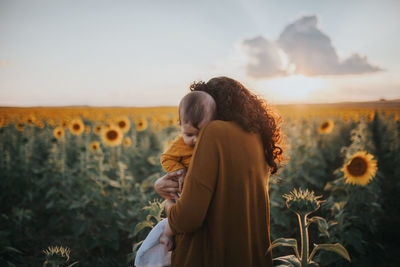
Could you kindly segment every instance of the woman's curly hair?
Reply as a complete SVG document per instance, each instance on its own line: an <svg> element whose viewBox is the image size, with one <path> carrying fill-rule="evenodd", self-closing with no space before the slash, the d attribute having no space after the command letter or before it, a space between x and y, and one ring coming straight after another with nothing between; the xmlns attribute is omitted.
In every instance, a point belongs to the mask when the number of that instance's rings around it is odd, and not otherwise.
<svg viewBox="0 0 400 267"><path fill-rule="evenodd" d="M208 93L213 97L216 102L217 108L217 119L225 121L236 121L245 131L259 133L261 136L264 150L265 160L271 169L271 174L277 173L282 157L282 148L278 145L281 141L280 124L281 120L279 116L271 110L264 99L255 95L247 89L239 82L233 79L226 77L218 77L210 79L207 83L201 81L192 83L189 90L194 91L203 91Z"/></svg>

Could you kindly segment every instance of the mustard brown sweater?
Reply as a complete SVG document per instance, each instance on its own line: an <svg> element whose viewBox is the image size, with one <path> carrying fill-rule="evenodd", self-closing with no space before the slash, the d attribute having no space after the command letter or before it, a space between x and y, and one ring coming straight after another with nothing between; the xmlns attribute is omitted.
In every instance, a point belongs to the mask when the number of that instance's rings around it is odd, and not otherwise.
<svg viewBox="0 0 400 267"><path fill-rule="evenodd" d="M246 132L234 122L216 120L209 123L201 129L194 152L186 177L181 198L167 212L170 226L175 235L175 248L172 253L172 267L221 267L225 266L234 267L253 267L272 266L272 254L264 255L270 244L270 225L268 185L269 173L264 157L262 142L259 134Z"/></svg>
<svg viewBox="0 0 400 267"><path fill-rule="evenodd" d="M185 144L182 136L178 136L178 137L174 139L172 143L161 155L160 161L163 168L167 173L175 171L179 169L187 169L189 166L194 149L190 145Z"/></svg>

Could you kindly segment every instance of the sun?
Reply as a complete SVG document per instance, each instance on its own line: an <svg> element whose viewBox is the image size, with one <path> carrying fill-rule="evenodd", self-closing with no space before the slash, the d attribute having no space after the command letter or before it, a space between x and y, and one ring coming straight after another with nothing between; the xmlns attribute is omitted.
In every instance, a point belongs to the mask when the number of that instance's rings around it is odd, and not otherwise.
<svg viewBox="0 0 400 267"><path fill-rule="evenodd" d="M311 94L324 86L324 82L322 78L313 77L309 77L302 75L290 75L292 76L283 77L274 79L267 81L262 85L258 88L265 88L264 92L271 98L275 99L279 102L304 102L315 97Z"/></svg>

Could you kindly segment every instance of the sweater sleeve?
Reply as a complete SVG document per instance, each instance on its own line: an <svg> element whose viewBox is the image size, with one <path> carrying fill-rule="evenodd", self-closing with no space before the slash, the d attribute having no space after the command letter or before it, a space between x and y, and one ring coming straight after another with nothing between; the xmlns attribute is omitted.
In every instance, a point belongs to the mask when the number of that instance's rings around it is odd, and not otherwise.
<svg viewBox="0 0 400 267"><path fill-rule="evenodd" d="M181 154L183 153L179 153L183 150L184 144L182 136L178 136L172 143L168 149L162 153L160 158L160 162L164 170L169 173L170 172L176 171L176 170L185 168L184 163L183 165Z"/></svg>
<svg viewBox="0 0 400 267"><path fill-rule="evenodd" d="M170 226L174 234L181 233L186 233L193 232L202 226L211 200L214 192L218 175L219 157L218 141L216 137L216 128L212 122L201 129L193 157L186 176L182 194L180 200L168 210L167 214Z"/></svg>

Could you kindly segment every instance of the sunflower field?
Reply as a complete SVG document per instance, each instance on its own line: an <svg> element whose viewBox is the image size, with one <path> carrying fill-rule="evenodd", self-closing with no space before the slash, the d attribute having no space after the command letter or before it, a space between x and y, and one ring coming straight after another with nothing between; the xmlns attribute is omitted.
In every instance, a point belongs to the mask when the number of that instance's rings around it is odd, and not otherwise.
<svg viewBox="0 0 400 267"><path fill-rule="evenodd" d="M146 108L66 108L0 108L0 172L1 178L0 245L0 266L133 266L136 251L152 227L165 216L162 199L154 192L153 185L155 180L164 174L160 164L160 154L179 133L176 107ZM286 207L283 196L295 188L310 189L325 199L316 215L326 218L326 232L318 234L318 224L310 226L310 250L314 244L339 242L346 248L351 258L350 262L336 254L323 251L317 253L314 258L323 266L400 266L400 261L396 254L399 247L400 203L396 198L400 188L400 104L378 104L365 106L355 105L342 106L334 105L277 106L283 122L285 160L278 173L270 178L269 188L271 212L271 241L283 236L299 236L296 219ZM274 257L285 254L289 248L274 248Z"/></svg>

